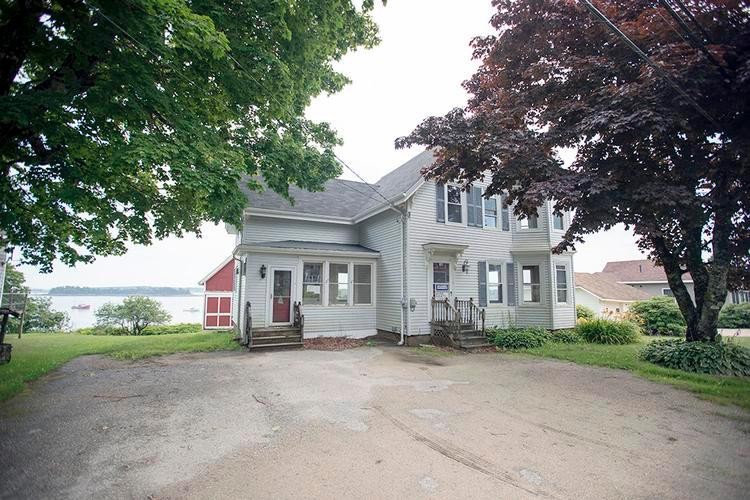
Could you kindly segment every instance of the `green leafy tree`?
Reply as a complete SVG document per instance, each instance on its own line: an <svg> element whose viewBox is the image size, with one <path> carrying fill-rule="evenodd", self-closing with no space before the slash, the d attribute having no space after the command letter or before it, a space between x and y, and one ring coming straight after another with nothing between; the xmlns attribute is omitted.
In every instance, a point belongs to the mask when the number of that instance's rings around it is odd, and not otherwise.
<svg viewBox="0 0 750 500"><path fill-rule="evenodd" d="M58 311L52 309L52 300L48 297L28 297L24 314L24 322L23 327L24 331L33 332L59 332L68 329L70 324L70 320L69 316L66 312Z"/></svg>
<svg viewBox="0 0 750 500"><path fill-rule="evenodd" d="M467 107L424 120L409 136L396 141L398 146L420 144L435 148L438 160L424 172L429 177L468 184L491 174L490 196L506 191L517 215L532 215L545 199L552 199L555 212L575 210L574 217L557 251L568 250L587 235L622 223L635 232L641 246L664 270L687 326L687 341L715 339L719 312L729 289L750 285L750 80L750 10L745 0L685 0L675 14L683 23L675 21L662 0L594 0L595 5L685 91L687 99L590 11L581 0L493 0L496 11L491 22L497 33L473 40L474 56L482 65L464 85L471 95ZM575 152L572 163L563 162L562 150ZM694 299L685 283L689 278L694 282Z"/></svg>
<svg viewBox="0 0 750 500"><path fill-rule="evenodd" d="M11 265L7 264L3 294L3 304L8 305L12 303L14 308L20 309L22 304L25 305L23 323L24 331L59 331L69 328L69 317L67 313L52 309L51 297L27 297L24 303L21 298L31 292L25 283L25 276ZM17 332L20 328L20 319L11 317L7 328L7 332Z"/></svg>
<svg viewBox="0 0 750 500"><path fill-rule="evenodd" d="M98 327L118 327L133 335L141 335L144 329L150 325L163 324L170 321L171 316L163 307L159 301L148 297L132 296L124 299L122 304L107 303L99 307L95 313Z"/></svg>
<svg viewBox="0 0 750 500"><path fill-rule="evenodd" d="M256 175L262 175L268 187L288 197L289 183L314 191L341 172L332 152L339 140L329 125L304 119L304 110L315 95L338 92L349 80L331 66L351 49L377 44L377 29L370 16L374 1L366 0L359 9L352 0L276 1L200 0L21 0L2 3L0 11L0 224L8 243L20 248L25 262L50 270L55 257L68 265L91 261L95 255L124 254L126 240L146 245L154 238L198 232L202 221L239 223L246 202L239 184L260 190Z"/></svg>

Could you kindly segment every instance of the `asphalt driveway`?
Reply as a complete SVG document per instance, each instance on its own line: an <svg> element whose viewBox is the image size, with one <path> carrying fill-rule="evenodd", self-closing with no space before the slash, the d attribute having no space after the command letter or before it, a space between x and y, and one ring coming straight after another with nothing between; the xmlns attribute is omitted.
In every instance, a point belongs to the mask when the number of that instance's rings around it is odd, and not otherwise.
<svg viewBox="0 0 750 500"><path fill-rule="evenodd" d="M405 348L378 346L339 352L301 351L175 355L133 363L92 356L78 358L32 386L31 390L0 406L0 495L4 498L527 498L745 498L750 484L750 415L742 410L714 405L672 388L642 380L624 372L540 359L490 354L427 356Z"/></svg>

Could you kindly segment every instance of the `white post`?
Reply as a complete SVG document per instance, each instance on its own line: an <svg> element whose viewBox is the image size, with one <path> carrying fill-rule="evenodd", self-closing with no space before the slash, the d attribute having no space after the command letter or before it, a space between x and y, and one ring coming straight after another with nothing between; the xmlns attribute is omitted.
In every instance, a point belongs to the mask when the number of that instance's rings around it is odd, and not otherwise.
<svg viewBox="0 0 750 500"><path fill-rule="evenodd" d="M0 306L2 303L5 277L7 264L8 264L10 260L5 248L0 248ZM0 243L2 243L2 238L0 238Z"/></svg>

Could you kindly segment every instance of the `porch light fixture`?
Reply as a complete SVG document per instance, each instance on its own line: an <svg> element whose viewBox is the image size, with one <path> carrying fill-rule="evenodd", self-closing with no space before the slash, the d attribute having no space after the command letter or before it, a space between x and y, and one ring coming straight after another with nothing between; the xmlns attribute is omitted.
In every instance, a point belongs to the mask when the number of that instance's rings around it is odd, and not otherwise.
<svg viewBox="0 0 750 500"><path fill-rule="evenodd" d="M463 273L467 273L469 269L469 264L468 260L464 260L463 264L462 265L462 271Z"/></svg>
<svg viewBox="0 0 750 500"><path fill-rule="evenodd" d="M265 279L266 275L267 268L265 264L262 264L260 268L260 275L261 279Z"/></svg>

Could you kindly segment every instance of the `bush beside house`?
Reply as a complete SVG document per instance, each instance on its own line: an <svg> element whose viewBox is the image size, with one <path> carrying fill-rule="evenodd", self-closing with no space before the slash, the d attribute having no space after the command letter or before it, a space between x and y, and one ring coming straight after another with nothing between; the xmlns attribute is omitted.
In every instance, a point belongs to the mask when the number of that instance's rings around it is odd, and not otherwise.
<svg viewBox="0 0 750 500"><path fill-rule="evenodd" d="M629 313L630 319L639 324L646 335L679 336L685 336L686 324L675 300L669 297L653 297L649 299L633 303L630 308Z"/></svg>
<svg viewBox="0 0 750 500"><path fill-rule="evenodd" d="M595 318L596 314L594 310L582 304L578 304L576 307L576 315L577 319L581 320L582 319L587 320Z"/></svg>

